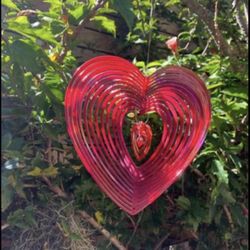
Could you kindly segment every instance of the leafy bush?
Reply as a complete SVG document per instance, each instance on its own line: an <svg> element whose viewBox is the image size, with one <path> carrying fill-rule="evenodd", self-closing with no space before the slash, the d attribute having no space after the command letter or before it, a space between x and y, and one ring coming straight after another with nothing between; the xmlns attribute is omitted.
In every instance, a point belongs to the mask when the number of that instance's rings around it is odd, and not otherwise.
<svg viewBox="0 0 250 250"><path fill-rule="evenodd" d="M220 1L218 6L206 1L162 1L158 0L122 1L115 0L105 1L46 0L50 7L45 11L34 9L30 1L17 1L3 0L2 33L2 166L2 210L12 224L19 223L15 218L21 210L9 214L8 209L17 196L29 200L29 188L35 186L40 191L40 180L64 187L65 191L74 195L78 208L83 208L96 217L97 221L135 249L152 249L165 236L165 246L189 239L194 249L247 249L246 240L249 231L247 227L248 213L247 207L248 193L247 187L248 179L248 152L247 75L247 39L242 28L235 22L245 7L243 0L233 9L228 1ZM76 57L72 52L76 45L78 36L87 21L94 23L99 28L116 36L116 22L107 14L118 13L125 21L129 32L121 39L127 47L136 46L139 52L136 58L128 57L146 74L150 74L159 68L172 64L179 64L195 71L204 79L211 94L212 110L212 122L205 143L194 161L179 181L172 186L156 201L137 216L131 217L118 209L99 189L84 169L72 146L66 131L64 117L64 93L73 72L78 65ZM180 49L178 57L172 56L170 50L167 58L163 58L158 46L171 36L159 33L159 18L164 18L178 24L181 31L178 36ZM210 24L211 12L222 36L218 37ZM162 125L158 117L150 117L157 130ZM208 14L202 20L199 10L202 3ZM124 133L127 144L129 130L125 128ZM190 43L194 43L194 48L188 51Z"/></svg>

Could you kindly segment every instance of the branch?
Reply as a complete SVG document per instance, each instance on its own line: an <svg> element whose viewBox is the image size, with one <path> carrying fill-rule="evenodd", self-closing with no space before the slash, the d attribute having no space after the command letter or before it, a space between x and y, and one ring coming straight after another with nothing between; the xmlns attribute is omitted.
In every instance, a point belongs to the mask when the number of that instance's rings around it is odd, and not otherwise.
<svg viewBox="0 0 250 250"><path fill-rule="evenodd" d="M208 40L206 45L201 55L204 56L205 56L205 54L212 40L211 36Z"/></svg>
<svg viewBox="0 0 250 250"><path fill-rule="evenodd" d="M47 185L48 185L49 189L60 197L65 198L65 199L68 198L67 194L59 187L58 186L54 186L49 179L50 178L48 178L45 176L42 177L42 178Z"/></svg>
<svg viewBox="0 0 250 250"><path fill-rule="evenodd" d="M84 27L89 20L90 19L95 16L96 12L106 4L107 0L99 0L94 8L90 10L90 11L86 17L82 20L80 21L78 26L77 27L73 36L73 39L75 39L78 35L80 32L83 27L84 29Z"/></svg>
<svg viewBox="0 0 250 250"><path fill-rule="evenodd" d="M152 27L150 27L150 29L148 39L147 57L147 65L149 62L150 51L152 39ZM155 7L155 1L153 0L151 2L150 16L149 19L149 25L151 24L152 26L152 20Z"/></svg>
<svg viewBox="0 0 250 250"><path fill-rule="evenodd" d="M88 214L87 212L83 211L78 211L78 212L81 217L82 218L88 222L95 228L105 236L117 249L122 250L127 250L127 249L116 237L111 235L107 230L97 223L95 219Z"/></svg>
<svg viewBox="0 0 250 250"><path fill-rule="evenodd" d="M156 245L154 248L154 250L159 250L162 245L169 236L171 234L167 233Z"/></svg>
<svg viewBox="0 0 250 250"><path fill-rule="evenodd" d="M240 29L248 43L248 13L246 17L246 14L247 10L246 9L246 5L244 4L245 19L246 18L244 21L243 15L241 13L239 1L238 0L235 4L235 8L236 20L238 24Z"/></svg>
<svg viewBox="0 0 250 250"><path fill-rule="evenodd" d="M69 38L71 41L74 41L80 33L81 29L84 28L84 27L89 20L90 19L95 16L96 12L101 8L104 6L107 1L108 0L99 0L93 9L91 9L87 16L79 22L79 23L74 32L72 36L69 37L66 32L66 30L64 34L63 35L63 43L64 43L68 42ZM69 49L67 44L66 44L67 46L65 46L57 61L58 63L62 63L62 62L66 55Z"/></svg>
<svg viewBox="0 0 250 250"><path fill-rule="evenodd" d="M223 205L223 208L226 215L231 228L232 231L234 228L234 226L231 214L227 206L225 205Z"/></svg>
<svg viewBox="0 0 250 250"><path fill-rule="evenodd" d="M126 245L127 249L130 243L134 237L138 228L138 227L143 215L143 211L139 216L139 217L135 226L134 225L134 230L129 240Z"/></svg>
<svg viewBox="0 0 250 250"><path fill-rule="evenodd" d="M90 216L87 212L83 211L78 211L79 215L85 220L90 223L93 227L100 231L113 245L117 247L118 250L128 250L123 245L116 237L111 235L108 231L99 224L97 223L95 219ZM68 198L68 196L62 189L57 186L54 186L51 182L47 177L43 176L42 178L46 183L51 191L55 193L59 196L63 198ZM4 229L2 225L2 230Z"/></svg>
<svg viewBox="0 0 250 250"><path fill-rule="evenodd" d="M236 54L236 53L230 46L224 38L218 26L217 21L217 19L218 9L216 4L215 8L215 15L214 17L213 13L202 5L197 2L199 1L191 0L182 0L183 3L194 13L199 17L199 19L203 21L208 28L218 48L224 56L228 56L232 59Z"/></svg>

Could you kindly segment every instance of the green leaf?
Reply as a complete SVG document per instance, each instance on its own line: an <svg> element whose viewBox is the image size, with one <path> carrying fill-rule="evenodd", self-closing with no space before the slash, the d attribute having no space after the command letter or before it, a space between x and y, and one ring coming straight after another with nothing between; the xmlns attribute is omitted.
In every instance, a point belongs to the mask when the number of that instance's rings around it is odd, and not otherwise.
<svg viewBox="0 0 250 250"><path fill-rule="evenodd" d="M15 40L10 46L10 52L12 56L12 59L20 65L24 67L26 70L36 74L44 70L44 66L42 65L41 58L42 52L41 52L39 47L35 45L31 44L31 42L26 40Z"/></svg>
<svg viewBox="0 0 250 250"><path fill-rule="evenodd" d="M82 2L79 6L73 10L69 10L69 21L71 24L78 25L79 21L85 17L89 11L89 10L88 6L83 4Z"/></svg>
<svg viewBox="0 0 250 250"><path fill-rule="evenodd" d="M82 240L82 239L81 235L74 233L70 233L69 238L72 240Z"/></svg>
<svg viewBox="0 0 250 250"><path fill-rule="evenodd" d="M233 196L232 192L229 191L228 188L223 185L222 184L221 191L220 191L222 198L223 196L223 202L227 204L230 203L235 203L236 201L234 197Z"/></svg>
<svg viewBox="0 0 250 250"><path fill-rule="evenodd" d="M242 165L240 160L237 156L230 154L229 153L229 157L234 164L237 169L243 168L242 167Z"/></svg>
<svg viewBox="0 0 250 250"><path fill-rule="evenodd" d="M58 172L58 169L52 166L51 166L47 168L42 170L42 175L45 176L49 177L53 177L57 176Z"/></svg>
<svg viewBox="0 0 250 250"><path fill-rule="evenodd" d="M169 7L180 3L180 0L169 0L165 3L165 7Z"/></svg>
<svg viewBox="0 0 250 250"><path fill-rule="evenodd" d="M6 210L9 206L13 200L14 194L14 190L9 183L8 178L6 176L2 176L1 181L1 210L2 212Z"/></svg>
<svg viewBox="0 0 250 250"><path fill-rule="evenodd" d="M237 87L231 87L221 91L223 93L226 95L234 97L236 97L246 100L248 100L247 88Z"/></svg>
<svg viewBox="0 0 250 250"><path fill-rule="evenodd" d="M13 9L19 11L19 9L16 5L15 2L14 4L12 0L2 0L1 4L9 8L9 9Z"/></svg>
<svg viewBox="0 0 250 250"><path fill-rule="evenodd" d="M7 132L9 133L4 134L1 139L1 143L2 149L3 150L7 149L11 143L12 139L12 137L11 133Z"/></svg>
<svg viewBox="0 0 250 250"><path fill-rule="evenodd" d="M177 205L181 208L185 210L187 210L191 207L191 203L189 199L184 196L179 196L177 200L176 201Z"/></svg>
<svg viewBox="0 0 250 250"><path fill-rule="evenodd" d="M134 23L135 16L133 11L133 7L132 0L125 0L127 1L119 0L112 0L111 2L114 8L115 9L119 12L126 22L130 31L131 31Z"/></svg>
<svg viewBox="0 0 250 250"><path fill-rule="evenodd" d="M42 2L49 3L50 5L50 10L49 8L50 12L52 12L53 14L53 12L58 14L61 13L62 8L63 4L63 1L59 0L45 0Z"/></svg>
<svg viewBox="0 0 250 250"><path fill-rule="evenodd" d="M41 169L37 167L36 166L33 170L28 172L27 175L37 177L37 176L41 176L42 174L42 169Z"/></svg>
<svg viewBox="0 0 250 250"><path fill-rule="evenodd" d="M182 33L178 34L178 39L185 41L189 40L191 36L190 33L191 32L184 31L186 32L180 32Z"/></svg>
<svg viewBox="0 0 250 250"><path fill-rule="evenodd" d="M44 83L45 83L42 87L46 94L50 99L52 102L62 104L62 103L64 99L64 94L61 86L63 82L59 73L55 72L46 72L44 79Z"/></svg>
<svg viewBox="0 0 250 250"><path fill-rule="evenodd" d="M27 16L18 16L20 17L13 18L8 20L8 27L9 29L18 33L26 37L32 38L35 43L35 39L33 38L39 39L52 44L52 45L56 45L60 44L56 41L55 37L48 26L44 25L41 27L32 27L28 20Z"/></svg>
<svg viewBox="0 0 250 250"><path fill-rule="evenodd" d="M97 26L102 29L108 32L113 34L115 37L116 33L116 27L115 22L111 19L108 18L104 16L96 16L92 18L91 21L94 21Z"/></svg>
<svg viewBox="0 0 250 250"><path fill-rule="evenodd" d="M27 175L37 177L44 176L51 177L55 177L58 173L58 172L57 168L56 168L52 166L50 166L50 167L43 169L36 167L31 171L28 172Z"/></svg>
<svg viewBox="0 0 250 250"><path fill-rule="evenodd" d="M228 184L228 173L224 168L224 163L220 160L214 159L216 160L213 160L212 164L213 174L214 174L218 177L218 181L221 183L225 183Z"/></svg>
<svg viewBox="0 0 250 250"><path fill-rule="evenodd" d="M96 212L95 213L95 217L98 223L99 224L103 224L104 220L104 218L102 212L98 211Z"/></svg>
<svg viewBox="0 0 250 250"><path fill-rule="evenodd" d="M29 206L24 209L19 209L15 211L8 216L7 221L10 225L18 227L22 229L25 229L30 228L37 225L36 221L34 217L34 209L30 206Z"/></svg>

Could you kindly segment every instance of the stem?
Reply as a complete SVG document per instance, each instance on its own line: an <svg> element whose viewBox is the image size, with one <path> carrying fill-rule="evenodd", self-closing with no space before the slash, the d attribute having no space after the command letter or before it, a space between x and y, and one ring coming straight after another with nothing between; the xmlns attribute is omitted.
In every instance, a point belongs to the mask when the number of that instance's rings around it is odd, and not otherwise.
<svg viewBox="0 0 250 250"><path fill-rule="evenodd" d="M131 237L130 238L126 246L128 249L128 247L130 243L134 237L137 230L140 222L142 218L143 214L143 211L139 216L139 217L136 224L134 228L134 230Z"/></svg>
<svg viewBox="0 0 250 250"><path fill-rule="evenodd" d="M63 36L63 40L64 42L67 41L67 42L69 41L68 39L70 38L71 41L74 41L80 33L81 29L84 28L84 27L91 17L95 16L95 15L98 10L104 6L107 1L108 0L99 0L96 5L89 13L85 18L81 20L76 28L76 29L72 36L70 37L69 38L66 32L68 31L65 31L65 33ZM64 47L63 51L56 62L61 63L65 57L69 49L68 45L67 47ZM65 38L64 36L65 35Z"/></svg>
<svg viewBox="0 0 250 250"><path fill-rule="evenodd" d="M141 18L142 18L142 12L139 0L136 0L137 6L139 11L140 17ZM146 35L145 26L143 21L141 20L142 26L143 36L145 39Z"/></svg>
<svg viewBox="0 0 250 250"><path fill-rule="evenodd" d="M178 58L177 53L173 53L174 56L179 67L180 65L181 67L181 64Z"/></svg>
<svg viewBox="0 0 250 250"><path fill-rule="evenodd" d="M112 236L110 232L109 232L99 224L98 225L97 221L86 212L84 211L78 211L78 212L81 217L82 218L88 222L96 229L106 237L118 250L127 250L127 248L114 236Z"/></svg>
<svg viewBox="0 0 250 250"><path fill-rule="evenodd" d="M152 39L152 29L151 25L153 16L154 10L155 1L153 0L151 2L150 17L149 21L150 29L148 40L148 44L147 57L147 65L149 62L150 50Z"/></svg>

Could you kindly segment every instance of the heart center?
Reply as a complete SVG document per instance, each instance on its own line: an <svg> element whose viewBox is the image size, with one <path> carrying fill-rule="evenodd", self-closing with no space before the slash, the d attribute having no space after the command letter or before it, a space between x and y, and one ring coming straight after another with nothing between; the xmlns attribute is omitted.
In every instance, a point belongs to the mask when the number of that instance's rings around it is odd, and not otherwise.
<svg viewBox="0 0 250 250"><path fill-rule="evenodd" d="M131 134L131 143L134 154L137 160L140 161L145 158L145 157L148 153L151 147L152 137L152 132L151 127L147 124L141 121L133 124L133 125L130 132Z"/></svg>
<svg viewBox="0 0 250 250"><path fill-rule="evenodd" d="M135 112L129 112L126 116L123 126L123 135L125 140L126 146L131 157L138 168L145 163L150 157L156 149L159 144L161 140L163 126L161 117L155 112L151 112L136 116Z"/></svg>

